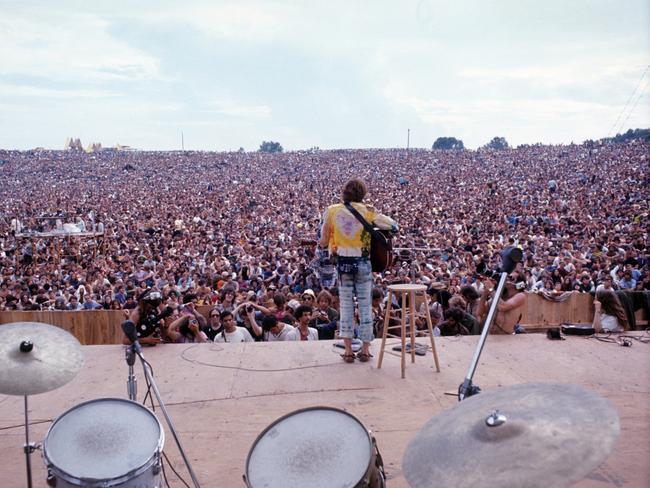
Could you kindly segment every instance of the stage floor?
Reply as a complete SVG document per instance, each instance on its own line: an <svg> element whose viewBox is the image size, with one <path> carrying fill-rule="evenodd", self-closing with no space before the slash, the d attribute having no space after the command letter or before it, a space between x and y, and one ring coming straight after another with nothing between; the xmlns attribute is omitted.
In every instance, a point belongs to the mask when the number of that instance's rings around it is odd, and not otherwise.
<svg viewBox="0 0 650 488"><path fill-rule="evenodd" d="M429 418L458 404L455 394L466 373L479 337L437 338L441 372L436 374L431 354L417 358L413 365L407 357L406 379L400 379L399 357L386 355L381 370L376 368L379 340L373 344L373 362L345 364L331 341L304 343L162 345L143 351L155 370L158 385L202 487L242 487L247 455L257 436L276 419L298 409L313 406L330 406L346 410L374 433L385 464L389 488L408 487L400 467L408 443ZM550 342L545 335L532 334L513 336L489 336L473 381L485 391L531 381L574 383L595 391L609 399L617 409L621 420L621 435L617 447L605 462L575 487L649 487L650 479L650 345L635 342L632 348L576 337ZM127 370L122 346L84 346L85 367L73 381L55 391L29 397L31 441L42 442L53 419L81 402L104 397L126 397ZM26 486L25 463L22 448L24 440L23 397L0 396L0 459L2 487ZM191 486L172 436L166 429L165 452ZM46 473L40 451L31 456L35 486L45 486ZM137 366L138 398L141 402L145 388L142 370ZM183 485L166 469L172 487ZM507 469L508 459L496 459ZM157 409L158 419L165 424L161 411Z"/></svg>

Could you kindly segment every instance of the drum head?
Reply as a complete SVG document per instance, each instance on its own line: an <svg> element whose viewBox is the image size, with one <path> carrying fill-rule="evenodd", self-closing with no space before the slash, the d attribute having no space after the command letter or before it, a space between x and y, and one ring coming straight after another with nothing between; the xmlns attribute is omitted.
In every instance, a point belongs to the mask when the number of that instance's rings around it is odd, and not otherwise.
<svg viewBox="0 0 650 488"><path fill-rule="evenodd" d="M137 403L128 400L108 398L90 401L74 407L56 419L48 432L43 446L44 456L48 465L65 474L76 479L111 480L135 471L144 466L162 447L163 436L161 426L156 417L148 409Z"/></svg>
<svg viewBox="0 0 650 488"><path fill-rule="evenodd" d="M369 434L362 424L353 416L341 410L324 407L317 407L297 411L279 419L268 427L257 439L248 457L247 464L247 477L249 485L254 488L299 488L312 488L353 487L362 479L368 469L372 453L372 444Z"/></svg>

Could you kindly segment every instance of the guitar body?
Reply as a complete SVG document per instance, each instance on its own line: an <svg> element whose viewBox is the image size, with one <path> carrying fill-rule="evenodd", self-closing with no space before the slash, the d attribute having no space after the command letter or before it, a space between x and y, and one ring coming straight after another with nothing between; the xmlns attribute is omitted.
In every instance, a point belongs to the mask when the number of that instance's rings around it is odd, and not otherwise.
<svg viewBox="0 0 650 488"><path fill-rule="evenodd" d="M392 240L390 236L390 232L385 230L375 229L376 231L371 238L371 263L373 272L382 272L392 265L393 261Z"/></svg>

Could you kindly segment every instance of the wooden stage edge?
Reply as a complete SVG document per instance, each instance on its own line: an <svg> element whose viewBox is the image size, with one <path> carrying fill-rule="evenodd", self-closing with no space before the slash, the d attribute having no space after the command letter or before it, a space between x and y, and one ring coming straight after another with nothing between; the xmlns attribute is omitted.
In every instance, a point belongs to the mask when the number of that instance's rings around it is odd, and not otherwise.
<svg viewBox="0 0 650 488"><path fill-rule="evenodd" d="M386 355L381 369L376 369L379 341L372 343L373 362L345 364L339 356L340 351L331 341L274 343L165 345L145 349L144 353L156 372L157 383L202 487L241 487L247 455L257 436L276 419L298 409L313 406L330 406L346 410L374 433L386 467L389 488L408 487L402 472L402 457L410 440L431 417L458 404L455 392L465 376L477 343L477 336L436 338L441 365L440 373L435 372L432 355L418 356L414 365L407 356L406 379L400 379L399 357ZM512 336L489 336L473 381L485 391L530 382L574 383L594 391L612 401L621 419L621 435L613 453L593 472L573 486L581 488L628 487L650 487L650 345L635 341L632 348L574 336L564 341L549 341L544 335L531 334ZM31 440L41 444L53 419L79 403L97 398L126 397L127 368L122 346L84 346L85 367L72 382L54 391L29 397ZM0 460L3 487L27 486L22 446L24 440L23 397L0 396ZM165 452L176 468L190 482L170 432L165 428ZM34 486L45 486L46 475L40 451L32 455ZM138 364L138 400L143 399L145 383ZM172 487L183 485L166 469ZM509 459L494 459L508 469ZM160 420L165 425L160 409L155 410ZM466 463L473 461L469 451Z"/></svg>

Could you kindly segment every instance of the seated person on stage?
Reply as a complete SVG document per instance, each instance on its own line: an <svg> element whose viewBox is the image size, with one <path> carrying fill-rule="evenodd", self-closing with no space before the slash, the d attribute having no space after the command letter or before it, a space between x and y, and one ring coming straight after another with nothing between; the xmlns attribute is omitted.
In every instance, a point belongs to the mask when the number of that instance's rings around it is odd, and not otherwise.
<svg viewBox="0 0 650 488"><path fill-rule="evenodd" d="M223 325L223 330L215 337L214 342L225 342L229 343L248 342L253 342L254 339L246 328L236 326L233 314L227 310L221 313L221 321Z"/></svg>
<svg viewBox="0 0 650 488"><path fill-rule="evenodd" d="M629 329L627 317L619 299L613 291L609 290L601 290L596 293L594 301L594 312L593 327L598 332L622 332Z"/></svg>
<svg viewBox="0 0 650 488"><path fill-rule="evenodd" d="M142 344L154 345L160 343L165 335L167 328L164 319L170 316L174 313L174 308L167 306L162 308L162 297L160 292L148 289L141 295L136 308L132 309L129 315L129 321L135 325L138 341ZM123 343L128 345L132 342L124 335Z"/></svg>
<svg viewBox="0 0 650 488"><path fill-rule="evenodd" d="M267 342L282 341L290 340L290 333L293 329L293 327L277 319L274 314L264 316L262 320L263 340Z"/></svg>
<svg viewBox="0 0 650 488"><path fill-rule="evenodd" d="M288 340L303 341L315 341L319 339L318 331L314 328L308 326L312 317L312 308L308 305L300 305L295 312L295 318L297 319L298 323L297 327L290 331Z"/></svg>

